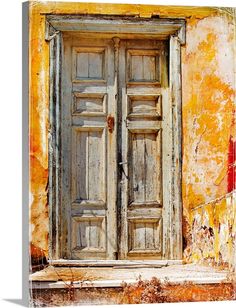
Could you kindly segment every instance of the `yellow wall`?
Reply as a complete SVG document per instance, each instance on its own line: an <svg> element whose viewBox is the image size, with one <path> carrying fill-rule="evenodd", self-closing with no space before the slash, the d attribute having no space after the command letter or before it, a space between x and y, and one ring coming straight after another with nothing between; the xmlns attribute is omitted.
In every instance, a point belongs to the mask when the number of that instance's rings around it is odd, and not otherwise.
<svg viewBox="0 0 236 308"><path fill-rule="evenodd" d="M236 136L234 120L235 98L235 81L234 66L235 52L234 48L235 38L235 28L230 17L225 15L207 17L200 20L188 20L186 45L182 50L183 117L183 201L185 224L185 236L188 247L185 251L185 256L188 261L209 259L213 262L233 262L233 243L235 239L235 205L233 201L232 193L226 196L232 189L232 177L229 173L229 155Z"/></svg>
<svg viewBox="0 0 236 308"><path fill-rule="evenodd" d="M211 8L204 8L119 4L103 4L35 2L30 2L30 149L31 175L30 180L31 206L31 239L34 249L48 256L48 232L49 228L47 194L48 170L48 143L49 69L49 47L45 39L45 13L62 14L97 14L138 15L144 17L150 17L155 14L164 17L186 17L187 23L187 37L186 46L182 47L182 53L183 141L183 197L185 257L186 261L197 261L212 260L212 262L231 262L233 254L233 242L235 238L235 214L236 210L231 191L229 169L229 151L236 140L235 126L233 120L234 115L235 91L234 59L236 53L234 49L235 37L235 27L231 12L225 12L219 9ZM232 166L231 177L232 182Z"/></svg>

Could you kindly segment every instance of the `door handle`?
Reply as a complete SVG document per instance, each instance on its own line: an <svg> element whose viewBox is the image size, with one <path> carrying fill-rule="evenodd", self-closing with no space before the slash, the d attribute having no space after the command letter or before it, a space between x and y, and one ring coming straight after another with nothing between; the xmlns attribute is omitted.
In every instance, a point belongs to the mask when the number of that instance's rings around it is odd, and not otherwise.
<svg viewBox="0 0 236 308"><path fill-rule="evenodd" d="M118 163L122 173L123 173L126 179L129 179L128 175L126 174L124 169L123 166L124 165L129 163L127 162L120 162Z"/></svg>
<svg viewBox="0 0 236 308"><path fill-rule="evenodd" d="M107 116L107 122L108 130L111 134L113 132L115 123L114 117L110 115Z"/></svg>

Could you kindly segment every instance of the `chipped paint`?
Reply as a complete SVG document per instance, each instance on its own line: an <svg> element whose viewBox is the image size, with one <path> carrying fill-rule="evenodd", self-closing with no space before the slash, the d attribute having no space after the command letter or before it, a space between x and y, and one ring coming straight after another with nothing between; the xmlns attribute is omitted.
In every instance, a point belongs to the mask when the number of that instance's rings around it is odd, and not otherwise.
<svg viewBox="0 0 236 308"><path fill-rule="evenodd" d="M201 206L192 210L191 212L192 236L191 249L185 251L185 257L187 261L206 263L213 265L225 265L233 266L235 261L234 257L236 234L236 219L235 215L236 211L235 193L229 193L226 197Z"/></svg>
<svg viewBox="0 0 236 308"><path fill-rule="evenodd" d="M34 246L43 251L43 255L48 256L48 236L49 224L47 198L48 172L48 133L49 125L48 121L49 91L49 47L45 39L45 13L62 14L104 14L133 15L147 17L155 16L166 17L186 17L187 23L186 46L182 47L182 85L183 108L182 112L183 132L183 170L182 179L184 226L185 258L187 262L208 260L212 264L233 264L236 251L235 245L236 223L235 214L236 210L235 195L231 192L234 188L235 173L235 153L236 131L234 118L235 88L235 74L232 68L235 64L235 28L230 14L215 8L201 8L147 5L80 3L30 2L30 154L31 232L31 239Z"/></svg>

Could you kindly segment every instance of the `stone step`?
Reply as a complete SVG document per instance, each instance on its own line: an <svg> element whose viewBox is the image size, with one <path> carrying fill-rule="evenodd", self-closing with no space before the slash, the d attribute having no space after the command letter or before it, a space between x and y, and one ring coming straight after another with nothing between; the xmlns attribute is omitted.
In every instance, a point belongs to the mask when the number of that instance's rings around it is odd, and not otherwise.
<svg viewBox="0 0 236 308"><path fill-rule="evenodd" d="M98 304L159 303L160 302L178 302L220 300L231 300L235 298L235 289L232 281L232 277L227 270L221 270L210 267L191 264L182 265L176 264L159 267L140 267L139 263L136 269L133 264L131 268L114 265L113 267L86 267L50 266L31 275L30 279L32 290L32 299L35 304L53 305Z"/></svg>

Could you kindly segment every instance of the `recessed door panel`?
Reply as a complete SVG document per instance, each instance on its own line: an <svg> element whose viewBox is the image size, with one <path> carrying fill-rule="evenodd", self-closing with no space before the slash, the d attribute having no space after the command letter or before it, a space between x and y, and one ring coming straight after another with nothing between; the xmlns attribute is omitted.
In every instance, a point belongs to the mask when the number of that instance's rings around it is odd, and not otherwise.
<svg viewBox="0 0 236 308"><path fill-rule="evenodd" d="M130 144L130 164L129 168L130 180L130 189L129 204L137 203L145 205L151 202L160 202L160 171L161 167L160 158L160 137L158 136L161 132L153 133L146 133L141 131L129 134Z"/></svg>
<svg viewBox="0 0 236 308"><path fill-rule="evenodd" d="M105 186L106 182L105 171L106 166L105 163L105 153L106 149L105 144L105 130L86 130L74 129L74 134L72 150L72 158L73 156L72 165L74 167L72 170L72 186L73 190L72 195L72 200L76 202L80 202L84 201L91 202L102 201L105 203L106 198L105 193Z"/></svg>

